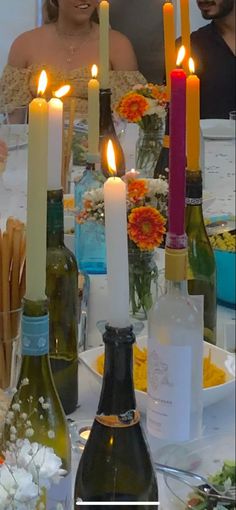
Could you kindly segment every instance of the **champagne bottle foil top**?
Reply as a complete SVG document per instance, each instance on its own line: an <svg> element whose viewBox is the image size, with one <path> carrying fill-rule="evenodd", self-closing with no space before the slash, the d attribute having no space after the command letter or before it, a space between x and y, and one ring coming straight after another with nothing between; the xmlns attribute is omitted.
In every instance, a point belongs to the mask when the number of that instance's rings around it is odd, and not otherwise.
<svg viewBox="0 0 236 510"><path fill-rule="evenodd" d="M186 176L186 202L188 205L188 199L202 199L202 177L201 172L197 171L188 171L187 169Z"/></svg>
<svg viewBox="0 0 236 510"><path fill-rule="evenodd" d="M133 326L131 325L127 327L123 328L115 328L107 324L105 327L106 329L103 335L103 339L104 343L111 344L125 344L123 343L133 344L135 341L135 335L133 331Z"/></svg>

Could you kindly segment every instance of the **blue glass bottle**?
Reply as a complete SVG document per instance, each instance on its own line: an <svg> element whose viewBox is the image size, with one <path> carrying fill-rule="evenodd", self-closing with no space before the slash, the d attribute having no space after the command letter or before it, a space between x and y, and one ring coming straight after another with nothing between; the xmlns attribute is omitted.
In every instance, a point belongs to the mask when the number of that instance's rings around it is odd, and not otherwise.
<svg viewBox="0 0 236 510"><path fill-rule="evenodd" d="M106 256L105 233L105 228L103 224L92 220L88 220L82 224L75 223L75 253L78 266L80 271L89 274L106 274ZM77 210L80 211L83 209L83 196L86 191L99 188L103 185L102 176L95 169L95 163L87 163L85 170L81 179L75 183L75 205Z"/></svg>

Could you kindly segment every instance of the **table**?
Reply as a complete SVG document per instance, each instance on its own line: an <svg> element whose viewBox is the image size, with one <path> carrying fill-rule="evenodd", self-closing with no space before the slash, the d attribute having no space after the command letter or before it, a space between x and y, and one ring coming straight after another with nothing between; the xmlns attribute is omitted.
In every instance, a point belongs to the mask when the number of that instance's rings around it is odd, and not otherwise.
<svg viewBox="0 0 236 510"><path fill-rule="evenodd" d="M235 148L233 140L218 141L205 141L205 159L204 182L205 190L204 210L207 215L226 213L235 214ZM26 172L27 158L27 150L23 148L18 150L17 165L14 164L15 154L11 151L6 170L3 176L4 189L0 187L0 228L4 223L8 215L15 216L24 221L26 217L26 188L27 176ZM77 422L78 428L90 424L96 412L100 390L100 385L91 378L87 369L80 363L79 368L79 409L70 417ZM90 311L88 344L92 346L102 344L102 338L96 327L97 320L107 318L102 314L106 307L106 284L104 276L91 277L91 287L89 307ZM209 437L217 431L223 431L226 424L234 423L235 417L235 401L233 393L227 399L209 407L204 410L203 429L203 435ZM235 311L229 308L218 307L217 315L218 321L218 333L217 344L222 347L227 347L232 339L233 330L235 326ZM130 125L127 130L123 145L127 163L127 170L131 169L134 165L135 142L137 134L137 127ZM160 490L161 510L169 510L168 495L161 475L158 475ZM161 445L154 439L149 436L148 438L154 458L158 459L158 450ZM78 451L73 454L73 470L74 474L79 460ZM160 251L159 267L163 267L163 258ZM230 337L227 336L227 331L230 331ZM143 425L145 429L145 421L143 417Z"/></svg>

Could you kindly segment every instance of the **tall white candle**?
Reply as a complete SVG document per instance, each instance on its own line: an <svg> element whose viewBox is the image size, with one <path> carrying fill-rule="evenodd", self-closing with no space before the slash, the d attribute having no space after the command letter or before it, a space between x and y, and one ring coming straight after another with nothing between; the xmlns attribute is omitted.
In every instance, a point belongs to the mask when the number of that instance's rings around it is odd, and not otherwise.
<svg viewBox="0 0 236 510"><path fill-rule="evenodd" d="M99 83L96 78L97 74L97 66L93 64L92 69L92 77L88 83L88 154L90 158L95 155L97 156L99 152L99 101Z"/></svg>
<svg viewBox="0 0 236 510"><path fill-rule="evenodd" d="M55 190L61 188L61 179L62 157L63 129L63 103L60 98L61 97L68 93L70 89L70 85L65 85L55 92L55 97L50 100L48 104L48 190Z"/></svg>
<svg viewBox="0 0 236 510"><path fill-rule="evenodd" d="M101 89L105 89L109 88L109 2L106 0L101 0L99 7L99 12L100 42L100 83Z"/></svg>
<svg viewBox="0 0 236 510"><path fill-rule="evenodd" d="M52 98L48 104L49 109L48 132L48 190L55 190L61 188L61 176L62 154L62 147L63 125L63 104L61 100L57 98Z"/></svg>
<svg viewBox="0 0 236 510"><path fill-rule="evenodd" d="M105 224L107 263L108 285L108 321L110 326L120 328L126 327L130 324L129 315L129 283L128 260L127 229L126 187L125 183L118 177L113 176L108 178L104 185ZM115 171L115 166L109 158L109 167ZM111 141L109 141L109 151L113 150ZM114 161L114 151L112 156Z"/></svg>
<svg viewBox="0 0 236 510"><path fill-rule="evenodd" d="M48 104L44 98L39 97L31 101L29 108L29 132L28 155L27 204L26 251L26 298L33 301L45 298L46 272L46 215L47 193L48 143ZM46 86L46 81L42 85L42 73L38 93L43 93ZM44 71L44 76L46 79L46 74Z"/></svg>

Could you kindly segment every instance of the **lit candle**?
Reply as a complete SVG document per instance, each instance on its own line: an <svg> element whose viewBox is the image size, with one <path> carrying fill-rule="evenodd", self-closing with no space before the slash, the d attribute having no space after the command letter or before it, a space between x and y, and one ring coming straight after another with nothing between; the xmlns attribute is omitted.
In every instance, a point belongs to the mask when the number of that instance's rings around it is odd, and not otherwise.
<svg viewBox="0 0 236 510"><path fill-rule="evenodd" d="M168 100L170 97L170 72L174 69L175 65L175 56L176 52L175 47L175 28L174 9L174 5L170 2L166 2L163 6L164 35L165 57L165 68L166 76L167 92Z"/></svg>
<svg viewBox="0 0 236 510"><path fill-rule="evenodd" d="M189 60L189 66L190 74L187 79L187 119L186 123L187 133L186 139L187 145L187 166L188 170L197 171L201 168L199 163L200 157L200 81L198 77L194 74L195 70L194 60L191 57Z"/></svg>
<svg viewBox="0 0 236 510"><path fill-rule="evenodd" d="M33 301L38 300L45 299L46 271L46 215L47 193L48 144L48 105L46 99L39 97L32 100L29 106L29 130L28 153L27 216L26 255L26 298ZM47 82L47 77L44 70L40 76L38 91L38 95L43 94L46 88Z"/></svg>
<svg viewBox="0 0 236 510"><path fill-rule="evenodd" d="M129 283L128 260L127 229L126 187L126 185L120 178L115 176L116 168L114 151L111 140L108 141L108 162L109 170L113 173L112 177L108 178L104 185L105 224L107 264L108 284L108 321L111 327L123 328L129 326Z"/></svg>
<svg viewBox="0 0 236 510"><path fill-rule="evenodd" d="M70 89L70 85L66 85L54 93L55 97L50 100L48 104L48 190L55 190L61 188L61 179L62 157L63 128L63 104L60 98L67 94Z"/></svg>
<svg viewBox="0 0 236 510"><path fill-rule="evenodd" d="M180 0L181 25L181 30L182 44L185 48L185 56L183 64L183 65L186 72L187 74L189 70L188 65L188 60L190 56L191 52L190 47L190 23L189 4L189 0Z"/></svg>
<svg viewBox="0 0 236 510"><path fill-rule="evenodd" d="M169 233L180 236L184 234L185 200L185 177L186 155L186 73L181 69L176 69L171 72L171 90L170 113L170 161L169 184L168 213L169 229ZM177 65L180 65L184 57L185 53L183 45L178 52Z"/></svg>
<svg viewBox="0 0 236 510"><path fill-rule="evenodd" d="M94 155L98 155L99 151L98 146L99 148L99 83L97 79L96 80L97 74L97 66L93 64L92 69L92 77L88 83L88 154L87 156L89 161Z"/></svg>
<svg viewBox="0 0 236 510"><path fill-rule="evenodd" d="M99 16L100 38L100 81L101 89L105 89L109 88L109 2L106 0L102 0L99 5Z"/></svg>

